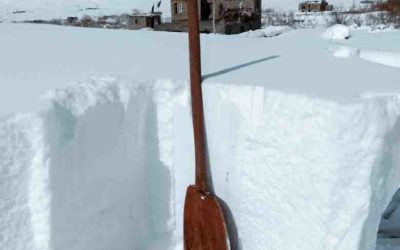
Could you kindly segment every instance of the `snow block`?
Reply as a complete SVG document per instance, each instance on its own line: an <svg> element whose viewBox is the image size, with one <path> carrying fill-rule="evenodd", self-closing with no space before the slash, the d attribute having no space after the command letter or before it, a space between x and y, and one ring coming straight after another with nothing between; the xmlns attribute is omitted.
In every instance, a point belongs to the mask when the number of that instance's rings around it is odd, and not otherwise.
<svg viewBox="0 0 400 250"><path fill-rule="evenodd" d="M182 249L183 206L186 187L194 181L194 155L188 83L163 80L140 83L104 78L98 78L89 83L76 85L53 91L49 96L52 106L45 113L5 118L0 123L0 221L0 245L10 249L33 250L40 249L68 250L99 249ZM256 86L224 85L207 83L203 87L208 145L215 191L228 205L232 214L230 223L238 232L237 244L243 249L374 250L381 215L400 184L400 101L393 95L366 96L353 103L338 103L301 95L279 92Z"/></svg>

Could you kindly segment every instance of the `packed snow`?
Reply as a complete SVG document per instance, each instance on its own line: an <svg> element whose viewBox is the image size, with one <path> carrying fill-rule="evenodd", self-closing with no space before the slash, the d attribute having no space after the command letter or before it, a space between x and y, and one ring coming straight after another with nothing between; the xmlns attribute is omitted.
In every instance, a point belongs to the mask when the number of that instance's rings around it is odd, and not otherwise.
<svg viewBox="0 0 400 250"><path fill-rule="evenodd" d="M144 31L121 31L21 24L0 24L0 113L0 222L0 245L10 250L165 249L182 249L183 204L186 187L194 181L194 158L188 82L187 34ZM398 53L399 32L371 33L355 30L349 40L327 40L322 38L325 29L293 30L274 37L253 38L238 36L203 35L204 98L208 146L216 193L229 205L238 233L238 245L243 249L374 250L382 214L389 213L392 221L399 211L388 206L400 184L400 76L398 67L363 58L361 51L376 51L380 49L392 54ZM384 238L376 249L385 250L397 245L396 239ZM358 53L342 52L341 58L331 55L340 45ZM395 224L383 221L382 230Z"/></svg>

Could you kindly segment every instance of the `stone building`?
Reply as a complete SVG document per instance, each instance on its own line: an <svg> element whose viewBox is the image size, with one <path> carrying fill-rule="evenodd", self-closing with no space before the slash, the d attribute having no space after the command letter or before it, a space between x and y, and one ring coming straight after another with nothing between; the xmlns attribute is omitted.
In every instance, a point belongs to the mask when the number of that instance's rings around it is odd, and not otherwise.
<svg viewBox="0 0 400 250"><path fill-rule="evenodd" d="M327 1L325 0L321 0L323 1L309 1L303 2L299 4L299 11L304 12L315 12L332 11L333 9L333 5L329 5Z"/></svg>
<svg viewBox="0 0 400 250"><path fill-rule="evenodd" d="M231 34L243 32L249 30L259 29L261 26L261 0L215 0L216 4L215 8L215 12L217 31L219 33ZM187 0L171 0L172 25L178 30L181 29L183 32L188 19L187 12ZM212 28L213 12L214 8L213 4L214 0L198 0L199 8L200 27L202 32L211 32Z"/></svg>
<svg viewBox="0 0 400 250"><path fill-rule="evenodd" d="M131 15L131 23L130 27L133 29L152 28L157 28L161 23L161 13L157 12L153 13L143 14L139 14Z"/></svg>
<svg viewBox="0 0 400 250"><path fill-rule="evenodd" d="M107 28L122 29L120 28L128 29L132 29L137 30L135 29L150 28L157 28L161 23L161 13L156 12L154 13L143 13L127 14L119 15L103 16L98 18L96 25L103 28Z"/></svg>

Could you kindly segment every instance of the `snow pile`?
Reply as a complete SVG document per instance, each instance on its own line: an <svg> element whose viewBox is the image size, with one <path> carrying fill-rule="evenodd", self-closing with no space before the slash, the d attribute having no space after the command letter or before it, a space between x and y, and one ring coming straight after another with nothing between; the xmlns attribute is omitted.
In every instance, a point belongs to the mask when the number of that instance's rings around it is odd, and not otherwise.
<svg viewBox="0 0 400 250"><path fill-rule="evenodd" d="M396 68L400 68L400 53L389 52L379 51L375 51L363 49L359 49L346 46L338 46L330 49L334 57L342 58L346 58L357 57L364 60Z"/></svg>
<svg viewBox="0 0 400 250"><path fill-rule="evenodd" d="M338 24L337 24L328 28L322 35L323 38L329 40L342 40L349 39L351 36L351 31L350 27L344 25Z"/></svg>
<svg viewBox="0 0 400 250"><path fill-rule="evenodd" d="M258 30L245 32L240 34L240 36L245 37L255 38L266 37L272 37L277 36L289 31L293 30L291 27L287 26L269 26Z"/></svg>
<svg viewBox="0 0 400 250"><path fill-rule="evenodd" d="M142 83L117 80L109 77L95 79L89 83L70 86L53 91L49 96L52 104L46 113L5 119L0 122L0 141L1 177L0 188L1 219L9 225L0 227L0 244L8 249L34 250L55 249L77 250L92 249L182 249L183 202L187 185L193 183L194 171L193 145L188 82L155 81ZM343 104L294 94L272 91L260 86L208 84L204 85L206 123L211 164L216 192L230 206L238 231L240 243L243 249L306 249L373 250L381 214L399 185L400 180L399 133L400 102L394 95L365 98L353 103Z"/></svg>

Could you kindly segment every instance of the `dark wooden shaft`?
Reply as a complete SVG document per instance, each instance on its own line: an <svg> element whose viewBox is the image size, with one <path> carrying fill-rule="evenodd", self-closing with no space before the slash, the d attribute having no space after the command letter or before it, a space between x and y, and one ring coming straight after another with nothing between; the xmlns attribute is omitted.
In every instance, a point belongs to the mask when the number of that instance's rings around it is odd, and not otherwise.
<svg viewBox="0 0 400 250"><path fill-rule="evenodd" d="M207 175L207 166L206 143L205 132L204 117L202 93L201 82L202 84L201 69L201 59L200 38L199 25L198 2L197 0L188 0L188 15L189 37L190 65L191 96L192 100L192 114L194 133L195 153L196 175L196 179L195 184L197 188L206 193L210 191L208 186Z"/></svg>

